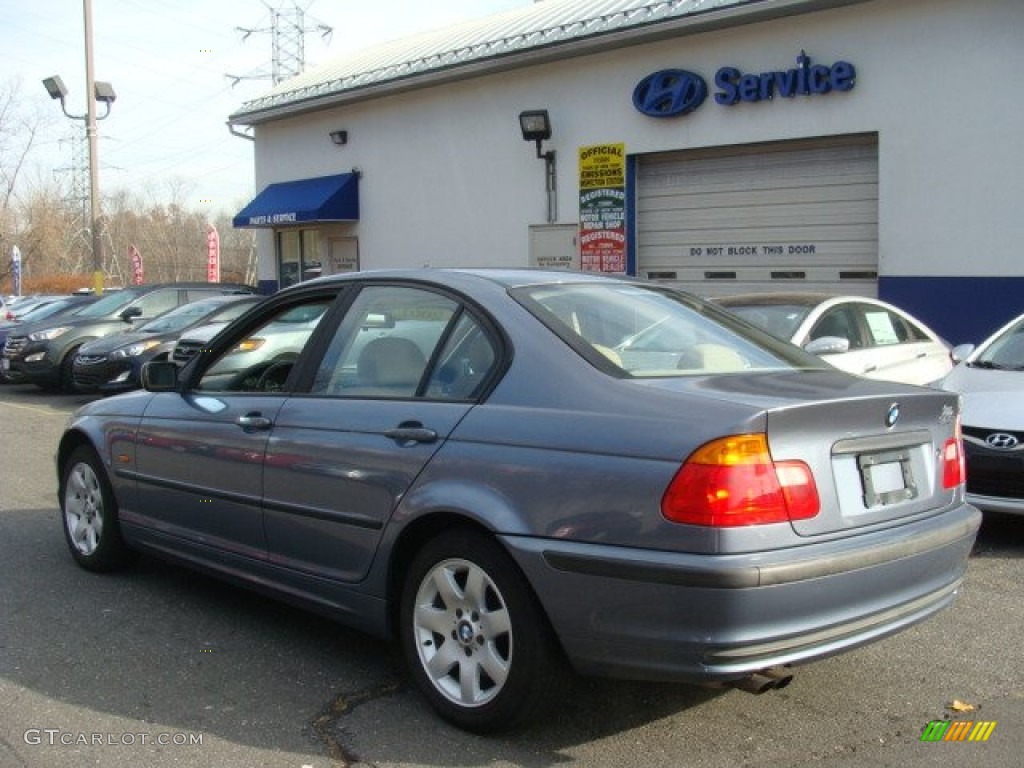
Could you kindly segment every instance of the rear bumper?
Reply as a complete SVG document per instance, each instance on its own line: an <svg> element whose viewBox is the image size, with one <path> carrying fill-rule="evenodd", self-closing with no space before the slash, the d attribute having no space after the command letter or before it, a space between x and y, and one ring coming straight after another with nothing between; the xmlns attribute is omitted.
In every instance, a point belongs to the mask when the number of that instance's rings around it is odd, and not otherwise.
<svg viewBox="0 0 1024 768"><path fill-rule="evenodd" d="M807 661L833 655L888 636L929 617L951 603L959 590L982 515L974 508L964 504L938 517L843 540L811 544L787 550L738 555L694 555L515 537L503 539L532 584L575 668L583 673L640 679L714 683L739 679L764 668Z"/></svg>
<svg viewBox="0 0 1024 768"><path fill-rule="evenodd" d="M1024 499L1006 498L976 494L967 492L967 502L984 511L998 512L1003 513L1020 515L1024 515Z"/></svg>

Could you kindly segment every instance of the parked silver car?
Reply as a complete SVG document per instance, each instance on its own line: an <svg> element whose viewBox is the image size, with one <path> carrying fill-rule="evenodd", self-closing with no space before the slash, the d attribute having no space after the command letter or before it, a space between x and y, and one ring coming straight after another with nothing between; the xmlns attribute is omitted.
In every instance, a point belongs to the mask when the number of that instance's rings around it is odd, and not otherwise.
<svg viewBox="0 0 1024 768"><path fill-rule="evenodd" d="M417 270L359 273L313 280L282 291L227 327L191 363L151 362L143 369L144 390L89 404L76 412L57 450L62 525L72 557L86 569L101 571L124 565L135 551L160 555L313 608L375 635L398 637L415 682L442 717L481 733L515 725L557 699L564 661L582 673L766 689L788 683L792 665L844 651L904 629L950 604L960 587L981 514L966 503L956 394L853 377L695 297L639 281L540 271ZM239 371L232 358L281 318L312 317L294 354L282 359L273 344L248 345L248 370Z"/></svg>
<svg viewBox="0 0 1024 768"><path fill-rule="evenodd" d="M978 346L963 345L954 349L954 355L962 361L938 384L944 389L963 394L963 427L967 466L967 500L982 510L1024 515L1024 313L1005 325Z"/></svg>

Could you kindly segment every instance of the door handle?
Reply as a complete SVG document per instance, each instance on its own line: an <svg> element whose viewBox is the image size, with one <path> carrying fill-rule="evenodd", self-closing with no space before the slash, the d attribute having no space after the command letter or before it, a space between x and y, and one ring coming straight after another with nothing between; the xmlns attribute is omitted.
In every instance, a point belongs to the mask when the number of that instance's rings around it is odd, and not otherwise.
<svg viewBox="0 0 1024 768"><path fill-rule="evenodd" d="M390 429L384 432L385 437L392 439L402 444L423 443L430 443L435 442L438 438L437 433L433 430L424 427L418 422L404 422L395 428Z"/></svg>
<svg viewBox="0 0 1024 768"><path fill-rule="evenodd" d="M237 418L236 423L247 431L256 431L269 429L272 425L272 421L258 412L251 412Z"/></svg>

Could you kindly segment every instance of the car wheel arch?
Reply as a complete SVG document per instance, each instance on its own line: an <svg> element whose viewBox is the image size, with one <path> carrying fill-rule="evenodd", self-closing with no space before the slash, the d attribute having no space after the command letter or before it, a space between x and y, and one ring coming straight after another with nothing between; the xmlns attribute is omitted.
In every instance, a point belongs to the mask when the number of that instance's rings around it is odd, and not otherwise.
<svg viewBox="0 0 1024 768"><path fill-rule="evenodd" d="M499 547L506 548L498 533L478 520L460 513L445 511L437 511L420 517L406 525L397 536L391 546L387 567L386 596L388 605L386 631L387 637L397 638L402 592L409 569L418 551L437 536L459 529L480 533L492 538ZM544 605L525 572L516 563L544 619L553 633L553 625ZM514 563L515 558L507 552Z"/></svg>
<svg viewBox="0 0 1024 768"><path fill-rule="evenodd" d="M79 447L86 446L92 448L103 462L103 456L101 452L97 450L91 439L84 432L77 430L72 430L64 434L61 439L57 449L56 458L57 471L59 476L63 476L64 470L67 462L71 454Z"/></svg>
<svg viewBox="0 0 1024 768"><path fill-rule="evenodd" d="M494 531L486 527L479 521L458 513L446 511L439 511L420 516L403 527L390 546L386 578L386 596L388 605L387 620L387 633L389 637L396 637L399 624L399 613L402 589L410 566L420 548L441 533L459 528L463 528L494 536Z"/></svg>

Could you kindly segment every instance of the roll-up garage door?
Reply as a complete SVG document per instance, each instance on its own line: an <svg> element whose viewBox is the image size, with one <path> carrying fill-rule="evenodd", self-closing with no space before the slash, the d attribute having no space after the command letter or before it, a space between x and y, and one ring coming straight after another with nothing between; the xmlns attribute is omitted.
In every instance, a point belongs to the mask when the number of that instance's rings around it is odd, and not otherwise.
<svg viewBox="0 0 1024 768"><path fill-rule="evenodd" d="M701 295L713 296L755 291L810 290L877 296L878 244L878 156L876 135L857 135L640 156L637 174L637 274L678 285Z"/></svg>

